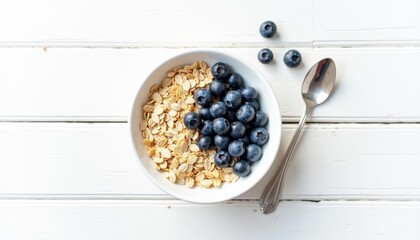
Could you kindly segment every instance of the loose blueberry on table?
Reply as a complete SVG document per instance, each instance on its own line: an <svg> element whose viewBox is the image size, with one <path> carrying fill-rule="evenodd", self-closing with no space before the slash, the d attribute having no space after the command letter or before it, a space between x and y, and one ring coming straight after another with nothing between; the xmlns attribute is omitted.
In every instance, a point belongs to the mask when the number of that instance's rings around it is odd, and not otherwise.
<svg viewBox="0 0 420 240"><path fill-rule="evenodd" d="M264 48L265 49L261 49L258 53L258 59L261 63L266 64L270 63L273 59L273 53L270 49Z"/></svg>
<svg viewBox="0 0 420 240"><path fill-rule="evenodd" d="M285 65L291 68L294 68L300 65L302 58L301 54L296 50L292 49L285 53L283 60L284 60Z"/></svg>
<svg viewBox="0 0 420 240"><path fill-rule="evenodd" d="M271 21L264 21L260 26L259 31L262 37L263 36L265 38L270 38L274 36L277 30L277 27L275 23Z"/></svg>
<svg viewBox="0 0 420 240"><path fill-rule="evenodd" d="M210 85L208 89L203 88L196 91L195 98L196 103L200 106L199 113L192 112L188 113L184 117L184 123L187 128L195 130L198 129L200 136L197 141L199 148L204 151L214 148L218 151L214 156L214 161L217 166L221 168L232 167L234 172L237 176L244 177L250 174L252 164L259 161L263 154L261 146L265 144L269 138L269 133L265 127L268 121L268 115L260 110L257 90L251 86L244 86L244 82L241 76L237 73L231 72L228 65L221 62L216 62L211 69L212 74L215 79Z"/></svg>

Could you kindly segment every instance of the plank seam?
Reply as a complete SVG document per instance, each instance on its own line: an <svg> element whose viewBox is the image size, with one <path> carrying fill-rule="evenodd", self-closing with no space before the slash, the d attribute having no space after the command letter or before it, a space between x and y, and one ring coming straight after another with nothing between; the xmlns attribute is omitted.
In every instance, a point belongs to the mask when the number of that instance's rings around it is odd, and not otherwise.
<svg viewBox="0 0 420 240"><path fill-rule="evenodd" d="M84 200L82 201L97 200L109 201L118 200L130 201L149 200L164 200L183 201L168 195L125 195L121 194L109 195L100 194L96 195L65 195L67 194L57 195L52 194L50 195L35 194L31 195L23 194L0 194L0 201L5 200L40 200L38 201L57 200L63 201L70 200ZM335 202L339 201L344 202L358 202L362 201L369 202L420 202L420 197L408 196L405 199L404 196L398 196L394 197L390 196L387 199L385 196L379 197L364 198L356 195L353 199L348 196L341 197L337 196L318 198L312 198L307 196L303 198L285 198L280 200L280 202L311 202L315 203L328 202ZM255 198L239 198L226 201L229 202L252 202L259 200Z"/></svg>
<svg viewBox="0 0 420 240"><path fill-rule="evenodd" d="M357 40L353 41L324 41L302 42L286 42L278 43L256 42L243 43L223 42L207 42L199 43L181 42L177 43L171 42L149 43L131 42L0 42L0 48L42 48L46 50L49 48L94 48L129 49L152 49L156 48L169 49L180 49L203 48L283 48L377 48L390 47L395 48L416 47L414 48L420 47L420 41L372 41Z"/></svg>

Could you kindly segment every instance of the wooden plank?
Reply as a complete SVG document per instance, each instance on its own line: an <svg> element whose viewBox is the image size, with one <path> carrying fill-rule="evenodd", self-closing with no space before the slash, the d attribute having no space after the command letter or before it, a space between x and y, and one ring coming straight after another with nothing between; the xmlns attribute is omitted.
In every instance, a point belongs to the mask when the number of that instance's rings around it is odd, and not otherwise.
<svg viewBox="0 0 420 240"><path fill-rule="evenodd" d="M402 239L411 240L418 239L419 234L420 208L419 202L354 202L338 201L314 203L306 202L282 202L276 212L270 215L264 215L258 212L256 201L208 205L198 205L175 201L142 201L132 200L124 201L76 200L72 201L54 200L41 200L11 201L0 201L0 238L9 240L28 239L41 240L70 239L182 239L212 239L216 237L220 239L311 239L318 240L341 239L346 240L358 239L381 240Z"/></svg>
<svg viewBox="0 0 420 240"><path fill-rule="evenodd" d="M262 2L254 0L246 1L213 2L206 4L199 4L195 1L189 0L180 2L164 1L138 1L132 0L122 3L116 0L103 2L99 0L89 1L78 0L65 3L59 3L49 0L33 1L14 1L9 0L1 2L0 35L0 42L3 46L18 45L66 45L91 46L95 45L156 46L166 47L170 44L178 46L220 46L223 42L230 46L260 44L281 44L285 42L312 42L312 1L308 0L297 2L283 2L280 6L276 0L270 0ZM271 20L277 23L280 35L273 40L264 39L259 33L259 25L266 20Z"/></svg>
<svg viewBox="0 0 420 240"><path fill-rule="evenodd" d="M192 0L187 0L182 2L152 1L125 1L123 5L117 0L104 2L97 0L88 2L80 0L63 3L48 0L36 1L17 1L8 0L0 2L1 14L0 46L140 46L145 47L190 46L272 46L321 45L335 46L344 44L353 45L379 43L416 45L420 39L419 27L420 18L416 11L419 7L417 2L409 0L395 1L395 0L378 3L360 0L344 3L326 0L285 1L280 2L272 0L260 1L232 1L201 5ZM261 37L258 31L259 25L266 20L273 20L278 26L280 37L268 40ZM375 9L373 18L371 9Z"/></svg>
<svg viewBox="0 0 420 240"><path fill-rule="evenodd" d="M39 48L31 49L0 49L0 120L9 121L70 121L126 121L132 100L140 84L152 69L165 59L182 51L177 49L70 49L56 48L43 50ZM284 121L297 121L303 110L304 105L300 93L301 83L309 67L314 63L324 57L331 57L336 61L338 72L337 88L331 99L314 111L311 121L342 122L403 122L420 122L420 110L415 101L420 82L412 79L417 73L417 61L420 57L420 48L391 48L345 49L338 48L318 49L302 48L303 65L296 69L289 69L282 62L281 58L287 49L278 48L274 50L276 62L270 65L259 64L256 55L259 49L215 49L231 54L252 64L267 78L276 93ZM402 58L405 61L395 61Z"/></svg>
<svg viewBox="0 0 420 240"><path fill-rule="evenodd" d="M313 5L314 9L313 30L315 43L325 45L333 43L349 45L353 45L361 43L367 44L372 46L376 43L386 43L394 45L404 43L407 45L418 44L420 39L420 17L417 13L416 9L420 6L418 1L404 0L398 1L394 0L378 2L358 0L342 3L342 2L326 0L316 0Z"/></svg>
<svg viewBox="0 0 420 240"><path fill-rule="evenodd" d="M30 124L6 124L1 124L0 149L1 158L0 177L1 192L5 194L104 194L137 194L142 192L146 194L163 194L143 174L139 164L136 160L131 148L128 136L128 127L124 124Z"/></svg>
<svg viewBox="0 0 420 240"><path fill-rule="evenodd" d="M3 198L23 198L41 196L88 198L104 197L109 198L169 198L165 194L156 188L144 175L131 148L126 124L114 123L90 124L72 123L0 123L0 193ZM420 143L420 124L311 124L304 132L286 177L283 199L420 199L420 181L418 174L420 151L418 147ZM246 199L257 199L276 169L273 167L266 177L252 189L240 197ZM296 124L285 124L283 131L283 136L280 153L284 153L285 148L295 129Z"/></svg>

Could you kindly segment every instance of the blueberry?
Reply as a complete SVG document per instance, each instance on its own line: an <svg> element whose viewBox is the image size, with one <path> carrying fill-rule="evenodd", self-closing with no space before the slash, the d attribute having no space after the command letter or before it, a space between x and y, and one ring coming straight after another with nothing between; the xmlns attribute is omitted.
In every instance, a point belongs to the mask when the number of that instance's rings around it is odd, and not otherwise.
<svg viewBox="0 0 420 240"><path fill-rule="evenodd" d="M223 151L218 151L214 156L214 161L216 165L222 168L229 167L232 161L231 157L228 153L228 152L221 150Z"/></svg>
<svg viewBox="0 0 420 240"><path fill-rule="evenodd" d="M227 150L230 142L230 138L228 136L216 135L214 138L214 144L216 147L217 148L221 150Z"/></svg>
<svg viewBox="0 0 420 240"><path fill-rule="evenodd" d="M245 152L245 147L243 142L238 140L235 140L231 142L228 147L228 153L233 157L238 157L242 156Z"/></svg>
<svg viewBox="0 0 420 240"><path fill-rule="evenodd" d="M217 79L222 80L227 78L229 74L229 72L228 68L226 64L221 62L217 62L212 66L211 70L213 77L215 77Z"/></svg>
<svg viewBox="0 0 420 240"><path fill-rule="evenodd" d="M206 107L210 105L212 101L212 95L210 91L210 90L203 88L196 91L195 96L195 101L201 106Z"/></svg>
<svg viewBox="0 0 420 240"><path fill-rule="evenodd" d="M251 166L250 165L247 161L243 160L237 160L233 165L233 171L237 176L244 177L250 174L251 170Z"/></svg>
<svg viewBox="0 0 420 240"><path fill-rule="evenodd" d="M236 115L236 111L234 110L228 110L227 114L226 115L226 119L230 122L238 121L237 120Z"/></svg>
<svg viewBox="0 0 420 240"><path fill-rule="evenodd" d="M251 143L250 140L249 136L246 134L242 137L237 139L238 140L243 142L245 146L246 145L247 145Z"/></svg>
<svg viewBox="0 0 420 240"><path fill-rule="evenodd" d="M292 49L285 53L283 60L284 60L285 65L291 68L297 67L301 62L302 58L300 53L296 50Z"/></svg>
<svg viewBox="0 0 420 240"><path fill-rule="evenodd" d="M255 127L262 127L266 125L268 121L268 117L267 116L264 112L260 111L257 111L255 114L255 116L253 120L253 123Z"/></svg>
<svg viewBox="0 0 420 240"><path fill-rule="evenodd" d="M260 62L264 64L268 64L269 63L273 60L273 53L270 49L264 48L259 51L257 56L258 56L259 63Z"/></svg>
<svg viewBox="0 0 420 240"><path fill-rule="evenodd" d="M230 128L230 124L227 120L227 119L221 117L213 120L213 129L216 134L222 135L226 134L229 130Z"/></svg>
<svg viewBox="0 0 420 240"><path fill-rule="evenodd" d="M210 113L210 108L207 108L201 107L199 111L199 116L200 114L201 119L206 120L212 120L213 118Z"/></svg>
<svg viewBox="0 0 420 240"><path fill-rule="evenodd" d="M243 104L249 105L253 107L255 111L257 111L261 108L260 107L258 100L254 99L255 100L248 101Z"/></svg>
<svg viewBox="0 0 420 240"><path fill-rule="evenodd" d="M213 122L210 120L205 120L204 123L203 121L199 127L199 130L202 135L208 136L213 135L214 131L213 130Z"/></svg>
<svg viewBox="0 0 420 240"><path fill-rule="evenodd" d="M184 125L189 129L193 129L193 130L198 128L200 124L201 120L199 114L194 112L190 112L186 114L184 118Z"/></svg>
<svg viewBox="0 0 420 240"><path fill-rule="evenodd" d="M246 157L249 161L254 162L259 161L262 155L262 152L261 147L255 144L249 144L246 148Z"/></svg>
<svg viewBox="0 0 420 240"><path fill-rule="evenodd" d="M227 83L232 90L235 90L240 88L242 84L242 78L239 74L235 73L232 73L227 80Z"/></svg>
<svg viewBox="0 0 420 240"><path fill-rule="evenodd" d="M210 113L213 118L216 118L221 117L226 115L228 111L227 106L222 102L214 102L210 107Z"/></svg>
<svg viewBox="0 0 420 240"><path fill-rule="evenodd" d="M227 107L232 109L236 109L241 105L242 99L241 94L237 91L231 91L227 92L223 100Z"/></svg>
<svg viewBox="0 0 420 240"><path fill-rule="evenodd" d="M258 94L255 88L251 87L247 87L241 90L241 95L244 101L251 101L257 98L258 96Z"/></svg>
<svg viewBox="0 0 420 240"><path fill-rule="evenodd" d="M237 110L236 115L237 119L242 122L250 122L254 118L255 112L254 108L249 105L243 105Z"/></svg>
<svg viewBox="0 0 420 240"><path fill-rule="evenodd" d="M269 135L268 131L264 128L260 127L257 127L252 130L250 134L250 138L251 142L257 144L257 145L261 145L265 144L268 140L269 139Z"/></svg>
<svg viewBox="0 0 420 240"><path fill-rule="evenodd" d="M209 150L211 148L213 141L213 139L209 136L202 136L198 139L197 143L198 147L202 150Z"/></svg>
<svg viewBox="0 0 420 240"><path fill-rule="evenodd" d="M231 125L230 136L237 139L243 137L246 131L246 129L245 125L241 122L235 121L236 122L232 122Z"/></svg>
<svg viewBox="0 0 420 240"><path fill-rule="evenodd" d="M212 94L219 97L224 95L226 92L226 84L223 82L219 80L214 80L210 85L210 90Z"/></svg>
<svg viewBox="0 0 420 240"><path fill-rule="evenodd" d="M263 36L265 38L270 38L274 36L277 30L276 24L274 22L270 21L264 21L260 26L259 31L262 37Z"/></svg>

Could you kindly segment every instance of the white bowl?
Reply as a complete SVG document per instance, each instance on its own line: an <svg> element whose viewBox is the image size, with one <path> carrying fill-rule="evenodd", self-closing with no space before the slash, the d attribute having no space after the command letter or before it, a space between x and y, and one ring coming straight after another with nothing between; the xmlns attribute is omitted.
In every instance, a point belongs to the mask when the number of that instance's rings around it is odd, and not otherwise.
<svg viewBox="0 0 420 240"><path fill-rule="evenodd" d="M221 52L210 50L192 50L176 55L165 61L154 69L141 85L139 90L134 100L129 118L129 129L131 133L131 139L139 161L145 173L152 182L163 191L179 199L191 202L200 203L214 203L229 200L242 194L258 183L269 170L274 161L280 145L281 133L281 119L279 107L274 93L271 87L264 77L252 66L235 57ZM172 183L164 177L162 173L156 169L153 162L147 153L144 146L141 132L139 127L143 114L142 106L148 101L148 94L150 89L153 84L160 84L170 70L177 66L189 65L199 60L207 62L211 66L217 62L223 62L229 65L233 71L239 73L243 78L246 86L252 86L258 91L261 108L269 117L269 122L267 126L270 135L269 140L263 147L263 155L259 162L253 164L250 175L240 178L237 182L231 183L223 183L221 187L216 187L208 189L196 187L191 189L185 186Z"/></svg>

